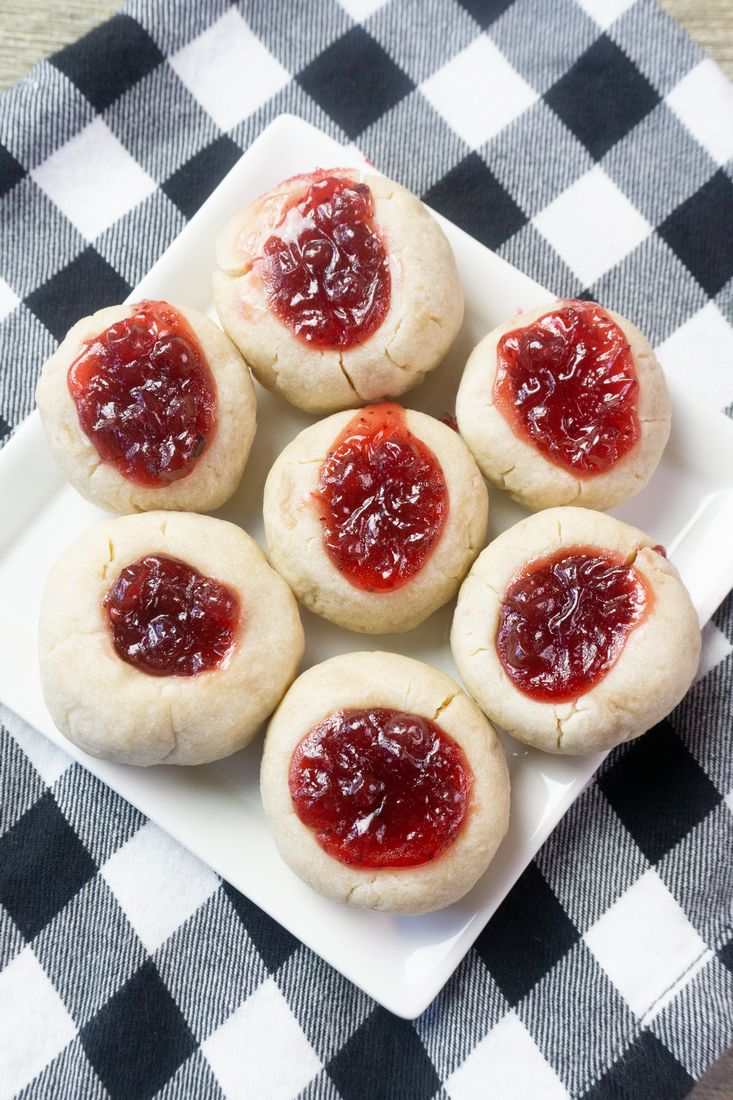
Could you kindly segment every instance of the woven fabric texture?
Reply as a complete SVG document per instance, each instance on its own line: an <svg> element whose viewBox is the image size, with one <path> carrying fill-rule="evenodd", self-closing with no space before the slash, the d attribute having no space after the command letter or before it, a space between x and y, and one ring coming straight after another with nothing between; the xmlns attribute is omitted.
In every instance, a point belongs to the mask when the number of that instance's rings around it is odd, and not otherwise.
<svg viewBox="0 0 733 1100"><path fill-rule="evenodd" d="M679 708L645 738L613 753L525 873L434 1004L414 1024L390 1016L59 750L4 711L0 766L0 1095L33 1098L263 1097L274 1100L400 1100L681 1098L733 1039L733 755L732 750L733 604L729 598L706 629L701 676ZM312 1L132 0L120 15L41 65L0 99L0 438L32 410L34 384L42 362L77 317L124 299L257 134L283 110L298 114L343 142L354 142L377 166L512 263L563 296L585 295L627 314L648 334L669 374L724 411L733 405L733 90L717 68L651 0L317 0Z"/></svg>

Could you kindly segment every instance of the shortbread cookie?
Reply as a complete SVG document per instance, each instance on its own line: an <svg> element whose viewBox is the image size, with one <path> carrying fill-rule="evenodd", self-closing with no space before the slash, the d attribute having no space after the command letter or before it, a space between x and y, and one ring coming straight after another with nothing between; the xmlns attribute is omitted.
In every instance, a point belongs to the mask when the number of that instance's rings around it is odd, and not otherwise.
<svg viewBox="0 0 733 1100"><path fill-rule="evenodd" d="M432 417L388 403L332 415L304 430L278 457L267 479L264 496L264 519L270 559L306 607L332 622L367 634L410 630L452 597L486 539L488 495L476 465L458 434Z"/></svg>
<svg viewBox="0 0 733 1100"><path fill-rule="evenodd" d="M196 511L214 510L226 501L240 483L256 428L256 399L250 374L236 348L215 323L197 312L158 301L105 308L77 323L44 367L37 389L37 402L51 451L71 484L85 497L108 511L127 513L163 508Z"/></svg>
<svg viewBox="0 0 733 1100"><path fill-rule="evenodd" d="M625 318L590 301L564 300L519 314L484 337L468 359L456 404L458 426L485 477L530 509L570 504L606 510L642 490L655 470L669 437L671 409L663 373L645 336Z"/></svg>
<svg viewBox="0 0 733 1100"><path fill-rule="evenodd" d="M239 212L228 224L218 240L214 293L219 318L262 384L302 409L318 414L404 394L440 363L462 324L464 298L449 242L433 217L416 197L391 180L354 169L333 169L292 177Z"/></svg>
<svg viewBox="0 0 733 1100"><path fill-rule="evenodd" d="M637 737L665 717L684 696L698 667L701 631L688 593L661 546L644 533L602 513L576 508L555 508L533 515L502 534L480 555L460 591L450 642L464 684L490 719L518 739L549 752L579 754L606 749Z"/></svg>
<svg viewBox="0 0 733 1100"><path fill-rule="evenodd" d="M303 632L294 598L281 578L270 568L256 543L238 526L206 516L162 511L106 521L81 536L61 555L48 576L43 595L40 626L40 666L44 698L55 723L66 737L91 755L131 764L197 764L227 756L249 742L279 701L296 672L304 648Z"/></svg>
<svg viewBox="0 0 733 1100"><path fill-rule="evenodd" d="M338 656L312 668L299 677L285 697L268 728L261 771L263 805L281 855L292 870L318 892L352 906L408 914L423 913L450 905L469 891L489 865L507 829L509 813L509 778L503 750L490 724L451 678L435 669L399 654L372 652Z"/></svg>

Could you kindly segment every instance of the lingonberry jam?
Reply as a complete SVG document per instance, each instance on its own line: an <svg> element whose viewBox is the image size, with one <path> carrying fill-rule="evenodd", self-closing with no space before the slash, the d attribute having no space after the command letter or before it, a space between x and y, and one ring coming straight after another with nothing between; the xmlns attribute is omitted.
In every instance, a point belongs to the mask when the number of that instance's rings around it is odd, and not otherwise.
<svg viewBox="0 0 733 1100"><path fill-rule="evenodd" d="M317 841L326 852L345 864L374 868L421 866L441 856L456 838L464 822L473 780L472 772L461 747L435 723L418 715L381 708L335 711L300 740L291 760L289 775L290 794L299 819L315 832Z"/></svg>
<svg viewBox="0 0 733 1100"><path fill-rule="evenodd" d="M364 342L381 324L389 308L391 285L388 257L374 221L374 201L368 186L339 176L316 174L314 181L286 210L281 220L264 244L261 257L254 266L265 283L270 307L295 335L312 346L324 349L346 349Z"/></svg>
<svg viewBox="0 0 733 1100"><path fill-rule="evenodd" d="M352 584L368 591L391 592L412 579L424 564L440 538L448 515L448 496L442 468L433 452L408 430L404 410L393 403L365 407L353 417L335 443L321 467L318 487L314 496L322 520L324 546L332 561Z"/></svg>
<svg viewBox="0 0 733 1100"><path fill-rule="evenodd" d="M512 580L504 595L496 638L497 652L503 668L516 687L536 700L563 703L583 695L602 679L618 659L630 633L644 618L651 603L652 595L642 575L618 555L591 547L571 547L530 563Z"/></svg>
<svg viewBox="0 0 733 1100"><path fill-rule="evenodd" d="M499 340L494 396L496 406L518 435L534 445L548 460L581 478L606 472L638 442L640 429L636 409L638 383L629 344L622 330L600 306L591 302L571 300L558 303L558 307L529 325L506 334Z"/></svg>
<svg viewBox="0 0 733 1100"><path fill-rule="evenodd" d="M190 676L219 667L229 655L235 643L240 621L240 607L237 595L221 582L204 575L180 560L160 555L149 555L126 567L106 595L104 605L116 652L125 661L143 672L157 676Z"/></svg>
<svg viewBox="0 0 733 1100"><path fill-rule="evenodd" d="M68 388L75 403L81 427L92 442L102 461L113 465L125 478L147 487L164 486L189 474L215 433L216 385L199 343L185 317L165 302L145 301L136 306L133 315L108 327L96 339L90 340L67 372Z"/></svg>

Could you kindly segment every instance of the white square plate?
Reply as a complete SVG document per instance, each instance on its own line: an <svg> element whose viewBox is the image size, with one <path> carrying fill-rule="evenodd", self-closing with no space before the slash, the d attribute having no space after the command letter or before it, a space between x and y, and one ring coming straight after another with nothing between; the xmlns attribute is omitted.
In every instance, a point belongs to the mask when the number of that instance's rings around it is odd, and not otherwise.
<svg viewBox="0 0 733 1100"><path fill-rule="evenodd" d="M139 769L93 759L66 742L54 727L41 699L36 660L36 625L42 580L60 549L102 515L65 484L46 447L36 413L23 424L0 456L0 497L4 524L0 538L0 699L141 810L378 1002L405 1019L418 1016L438 993L529 861L595 772L601 757L555 758L505 739L512 779L511 829L488 873L461 902L441 912L415 919L353 911L321 898L299 881L280 860L264 819L257 786L261 739L231 758L204 767ZM673 392L674 428L666 454L649 487L617 514L645 529L668 548L691 591L702 624L733 585L733 485L733 424L719 413L695 404L686 393ZM238 208L284 178L322 166L364 165L358 152L343 147L299 119L282 115L257 139L131 296L169 299L213 315L210 281L217 231ZM455 252L467 299L465 324L442 368L405 399L409 405L440 417L453 411L457 383L469 351L487 331L516 312L549 301L552 295L451 224L441 221ZM221 513L262 541L261 503L264 480L275 456L311 419L258 387L258 433L242 487ZM417 657L456 676L448 645L451 605L405 636L365 637L332 626L303 611L307 639L305 667L340 652L381 648ZM490 523L492 537L522 516L522 509L493 489ZM84 669L70 667L69 675L84 676Z"/></svg>

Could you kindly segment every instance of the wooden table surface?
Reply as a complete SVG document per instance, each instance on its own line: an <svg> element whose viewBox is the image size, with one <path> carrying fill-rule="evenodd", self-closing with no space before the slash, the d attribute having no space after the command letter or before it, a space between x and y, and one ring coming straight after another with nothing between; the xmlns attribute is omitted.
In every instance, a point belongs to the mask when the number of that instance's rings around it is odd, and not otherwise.
<svg viewBox="0 0 733 1100"><path fill-rule="evenodd" d="M21 79L33 64L62 46L73 41L117 10L120 4L111 0L5 0L0 0L0 89L8 87ZM733 0L660 0L662 6L684 26L733 78Z"/></svg>
<svg viewBox="0 0 733 1100"><path fill-rule="evenodd" d="M23 77L35 63L66 44L73 41L115 12L121 5L111 0L61 0L4 0L0 0L0 90L11 86ZM733 0L659 0L662 7L675 17L733 79ZM692 1092L689 1100L733 1100L733 1048L710 1071Z"/></svg>

